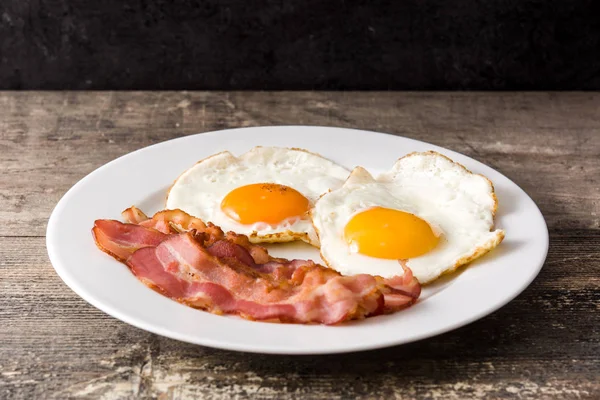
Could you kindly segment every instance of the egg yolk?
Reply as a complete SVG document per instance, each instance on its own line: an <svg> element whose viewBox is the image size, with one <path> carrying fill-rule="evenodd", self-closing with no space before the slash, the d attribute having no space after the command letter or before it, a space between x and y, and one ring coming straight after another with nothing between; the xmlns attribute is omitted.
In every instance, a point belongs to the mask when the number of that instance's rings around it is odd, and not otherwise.
<svg viewBox="0 0 600 400"><path fill-rule="evenodd" d="M309 209L309 200L296 190L290 187L283 185L271 183L258 183L239 187L229 192L221 202L221 209L230 218L242 224L251 224L259 222L271 224L277 224L289 218L303 216Z"/></svg>
<svg viewBox="0 0 600 400"><path fill-rule="evenodd" d="M375 207L359 213L352 217L345 227L344 237L352 250L371 257L387 259L406 259L416 257L424 254L431 250L437 245L439 238L433 231L428 223L412 214L397 210L380 207Z"/></svg>

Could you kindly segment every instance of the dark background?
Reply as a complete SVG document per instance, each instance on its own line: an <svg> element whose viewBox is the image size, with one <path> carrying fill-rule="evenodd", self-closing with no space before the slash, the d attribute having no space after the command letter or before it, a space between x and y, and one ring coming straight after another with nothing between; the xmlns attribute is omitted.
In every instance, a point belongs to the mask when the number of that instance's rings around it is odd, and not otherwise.
<svg viewBox="0 0 600 400"><path fill-rule="evenodd" d="M0 89L382 89L501 90L600 89L600 1L586 0L418 0L374 1L308 0L301 1L225 0L198 1L184 0L140 0L136 1L70 0L0 0Z"/></svg>

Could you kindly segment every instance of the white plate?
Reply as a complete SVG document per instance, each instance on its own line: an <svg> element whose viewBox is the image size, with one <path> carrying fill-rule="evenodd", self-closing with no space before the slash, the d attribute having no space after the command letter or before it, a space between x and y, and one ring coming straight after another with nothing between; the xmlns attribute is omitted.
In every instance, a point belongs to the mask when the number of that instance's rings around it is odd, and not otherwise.
<svg viewBox="0 0 600 400"><path fill-rule="evenodd" d="M337 128L287 126L236 129L193 135L157 144L121 157L99 168L84 178L66 193L50 216L47 232L47 247L51 262L63 281L89 303L118 319L150 332L187 342L224 349L265 353L298 354L317 354L345 352L378 348L410 342L429 337L463 326L496 310L514 298L528 286L542 267L548 248L548 234L545 222L538 208L523 190L500 173L464 155L416 140L372 132ZM396 159L412 151L437 150L475 172L484 174L494 182L499 201L497 226L506 230L506 239L499 247L461 271L425 288L420 299L414 306L398 313L335 326L280 324L247 321L236 317L217 316L179 304L149 289L136 279L125 266L97 249L91 235L94 220L102 218L120 219L120 211L134 204L149 214L162 209L167 189L178 175L197 161L217 152L228 150L238 155L257 145L307 148L350 168L361 165L376 173L389 169ZM292 244L283 246L271 246L271 252L277 256L319 259L318 251L307 245Z"/></svg>

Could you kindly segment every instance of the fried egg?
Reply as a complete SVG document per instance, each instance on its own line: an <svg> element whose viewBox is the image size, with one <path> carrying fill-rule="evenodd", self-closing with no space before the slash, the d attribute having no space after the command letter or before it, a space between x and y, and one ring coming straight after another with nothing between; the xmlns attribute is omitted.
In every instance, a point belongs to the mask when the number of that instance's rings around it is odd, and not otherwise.
<svg viewBox="0 0 600 400"><path fill-rule="evenodd" d="M322 193L341 187L351 171L318 155L304 150L273 147L257 147L237 157L227 151L216 154L197 163L179 177L169 191L166 204L166 209L180 209L196 217L219 226L225 231L231 231L249 236L251 242L286 242L296 240L302 240L315 246L320 245L308 212Z"/></svg>
<svg viewBox="0 0 600 400"><path fill-rule="evenodd" d="M499 244L504 239L504 231L493 229L497 202L492 183L487 178L472 173L461 165L436 152L411 153L398 160L390 171L375 178L366 170L360 167L355 168L343 186L324 195L317 201L311 215L321 243L321 256L328 266L345 275L364 273L387 278L404 273L398 260L404 260L420 283L428 283L479 257Z"/></svg>

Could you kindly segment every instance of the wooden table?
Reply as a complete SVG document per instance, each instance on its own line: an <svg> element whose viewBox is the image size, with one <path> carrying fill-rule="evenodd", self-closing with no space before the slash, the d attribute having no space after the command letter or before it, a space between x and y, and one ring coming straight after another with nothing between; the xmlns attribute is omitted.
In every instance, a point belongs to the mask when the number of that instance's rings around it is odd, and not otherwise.
<svg viewBox="0 0 600 400"><path fill-rule="evenodd" d="M355 398L600 398L600 93L453 93L193 92L5 92L0 94L0 398L108 398L155 397L163 399L204 398L350 399ZM434 143L471 156L506 174L532 196L544 213L550 232L549 256L538 278L523 294L496 313L455 331L417 343L369 352L327 356L267 356L216 350L171 340L128 326L85 303L58 278L48 260L44 238L47 218L60 197L79 179L108 161L142 147L179 136L231 127L282 124L306 124L363 128L402 135Z"/></svg>

